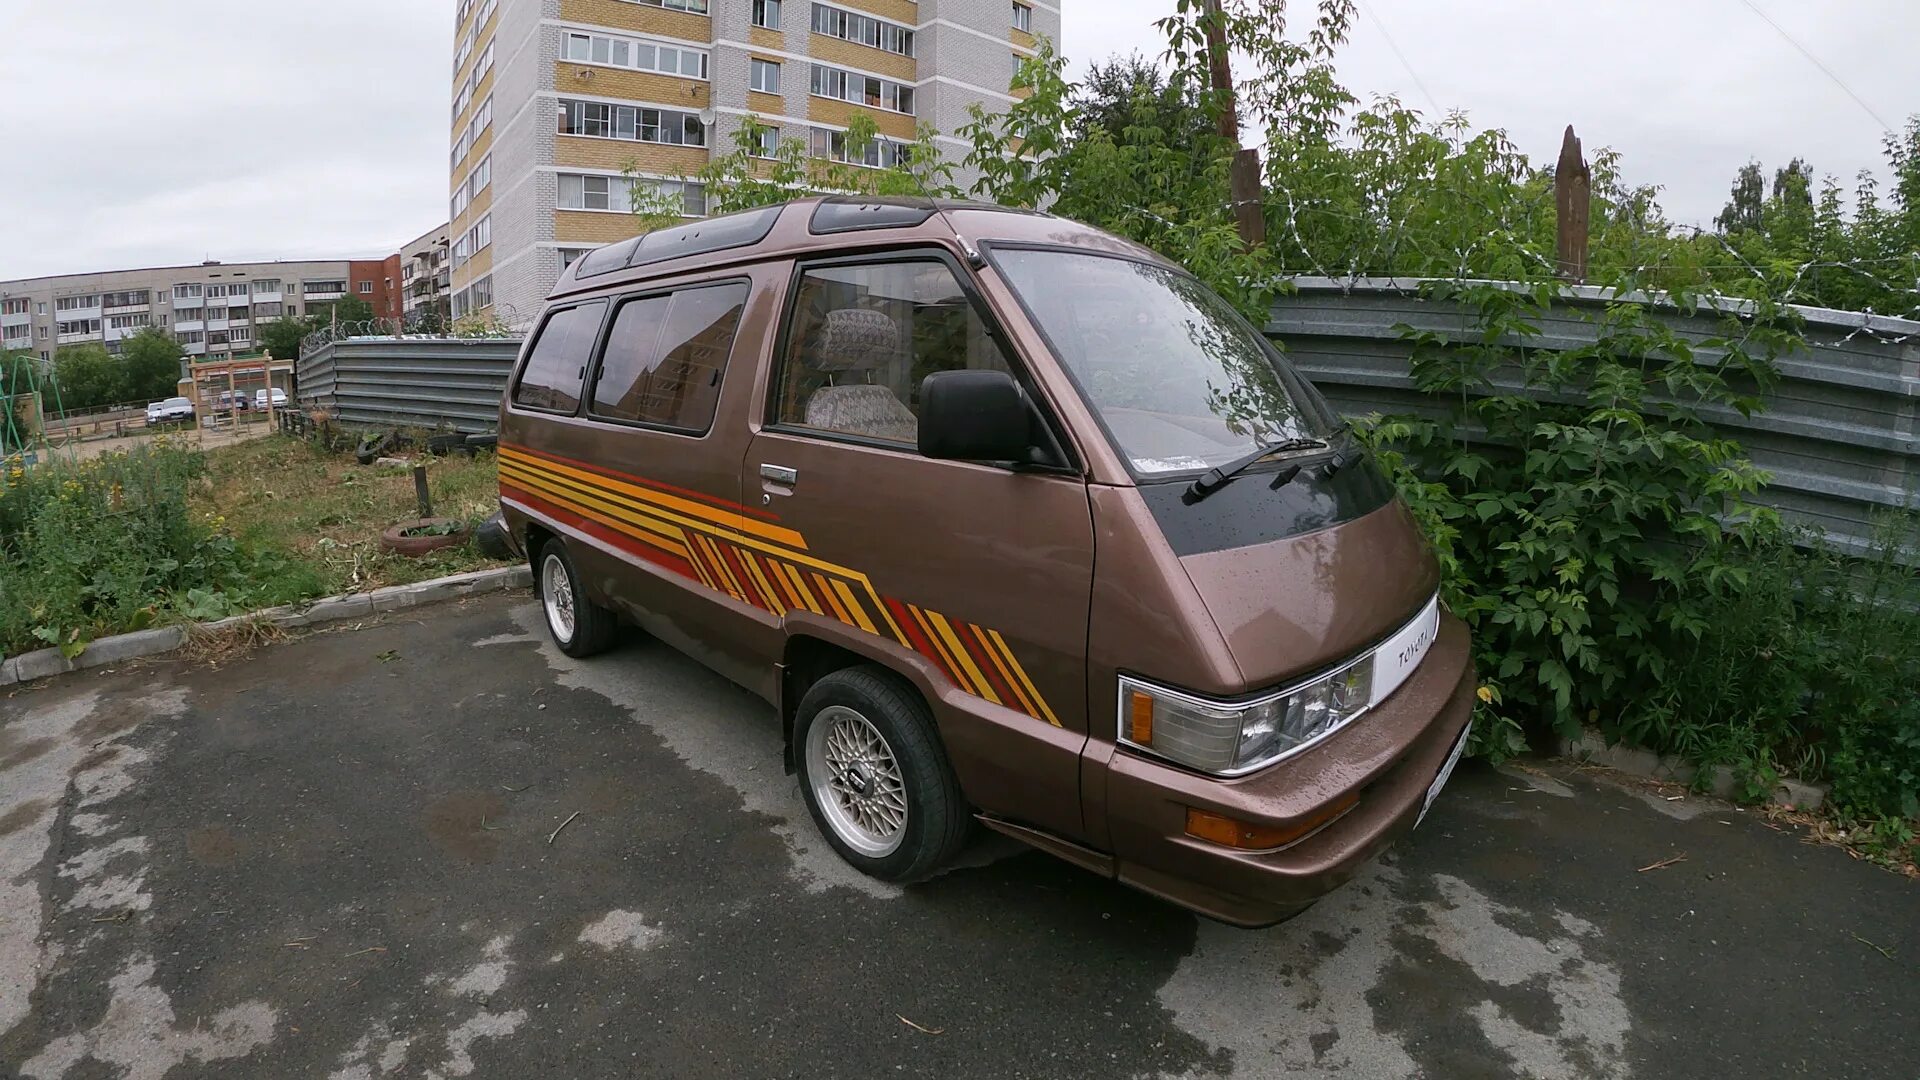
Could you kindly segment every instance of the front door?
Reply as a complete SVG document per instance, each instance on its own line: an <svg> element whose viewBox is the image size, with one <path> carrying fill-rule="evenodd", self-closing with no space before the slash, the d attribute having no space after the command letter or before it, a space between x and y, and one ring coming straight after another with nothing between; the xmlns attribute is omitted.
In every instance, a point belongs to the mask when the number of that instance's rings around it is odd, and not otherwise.
<svg viewBox="0 0 1920 1080"><path fill-rule="evenodd" d="M948 753L970 801L985 811L1077 838L1083 836L1077 759L1086 739L1085 647L1093 561L1092 519L1081 477L1016 471L992 465L924 459L916 451L918 386L931 371L990 367L1022 374L953 261L937 251L800 264L786 326L772 363L765 420L748 447L741 487L745 501L758 500L805 543L802 558L752 568L788 614L789 633L825 619L871 636L874 649L898 670L913 670L930 696Z"/></svg>

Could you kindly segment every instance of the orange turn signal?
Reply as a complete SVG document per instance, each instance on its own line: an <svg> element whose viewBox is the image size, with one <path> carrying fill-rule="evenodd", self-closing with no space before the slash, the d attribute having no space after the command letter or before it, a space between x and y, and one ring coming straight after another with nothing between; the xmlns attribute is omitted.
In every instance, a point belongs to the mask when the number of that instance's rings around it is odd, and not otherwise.
<svg viewBox="0 0 1920 1080"><path fill-rule="evenodd" d="M1130 690L1129 711L1129 727L1128 738L1135 744L1141 746L1152 746L1154 701L1151 696L1139 690Z"/></svg>
<svg viewBox="0 0 1920 1080"><path fill-rule="evenodd" d="M1278 848L1302 839L1347 813L1359 802L1359 795L1355 791L1331 803L1299 821L1286 826L1267 826L1254 824L1209 811L1191 807L1187 810L1186 833L1190 836L1223 846L1244 850L1265 850Z"/></svg>

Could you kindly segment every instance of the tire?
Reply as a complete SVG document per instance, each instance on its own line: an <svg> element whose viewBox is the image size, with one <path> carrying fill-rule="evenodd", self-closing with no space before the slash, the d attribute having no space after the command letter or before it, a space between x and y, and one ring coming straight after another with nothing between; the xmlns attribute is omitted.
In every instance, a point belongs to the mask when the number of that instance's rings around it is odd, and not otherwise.
<svg viewBox="0 0 1920 1080"><path fill-rule="evenodd" d="M544 618L553 641L566 656L585 658L605 651L611 644L617 625L615 613L588 600L581 586L579 574L562 541L556 538L545 542L535 562L534 579Z"/></svg>
<svg viewBox="0 0 1920 1080"><path fill-rule="evenodd" d="M941 743L930 710L917 692L881 667L863 666L835 671L811 685L799 704L794 733L803 796L820 832L843 859L867 875L890 882L909 882L925 878L951 860L965 842L972 819ZM833 761L850 762L850 768L836 769Z"/></svg>

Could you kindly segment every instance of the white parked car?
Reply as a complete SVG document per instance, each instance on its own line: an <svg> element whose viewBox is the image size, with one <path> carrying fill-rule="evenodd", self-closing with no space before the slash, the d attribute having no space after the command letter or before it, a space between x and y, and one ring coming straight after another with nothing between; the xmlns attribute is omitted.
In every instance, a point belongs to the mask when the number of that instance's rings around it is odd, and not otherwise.
<svg viewBox="0 0 1920 1080"><path fill-rule="evenodd" d="M278 387L272 387L270 393L271 405L273 409L278 410L286 407L288 398L285 390ZM263 388L255 391L253 398L253 408L257 410L265 410L269 403L269 389Z"/></svg>
<svg viewBox="0 0 1920 1080"><path fill-rule="evenodd" d="M194 407L190 399L183 397L172 397L148 404L145 423L149 427L168 423L193 421L195 414Z"/></svg>

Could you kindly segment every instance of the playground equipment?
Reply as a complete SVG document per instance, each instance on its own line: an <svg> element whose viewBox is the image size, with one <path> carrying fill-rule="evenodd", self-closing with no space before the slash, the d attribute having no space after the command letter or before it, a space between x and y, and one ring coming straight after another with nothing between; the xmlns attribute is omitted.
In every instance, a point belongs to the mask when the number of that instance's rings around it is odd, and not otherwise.
<svg viewBox="0 0 1920 1080"><path fill-rule="evenodd" d="M57 415L62 408L57 380L50 367L43 365L28 353L0 354L0 457L22 456L30 461L43 458L49 449L44 422L48 404Z"/></svg>

